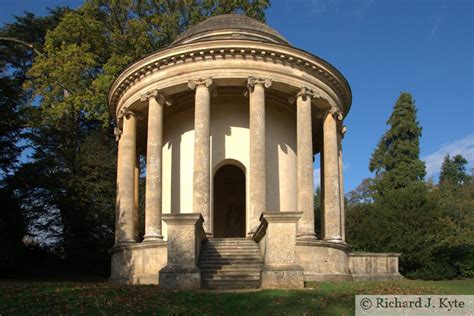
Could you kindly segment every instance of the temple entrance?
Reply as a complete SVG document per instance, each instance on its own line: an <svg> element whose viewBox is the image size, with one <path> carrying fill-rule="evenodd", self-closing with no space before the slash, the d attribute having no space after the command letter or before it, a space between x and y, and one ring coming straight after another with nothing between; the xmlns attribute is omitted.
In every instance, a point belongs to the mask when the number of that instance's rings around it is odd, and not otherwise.
<svg viewBox="0 0 474 316"><path fill-rule="evenodd" d="M213 237L218 238L232 238L245 237L246 200L245 179L245 174L243 170L236 166L232 165L224 165L217 170L214 177L213 205L214 221Z"/></svg>

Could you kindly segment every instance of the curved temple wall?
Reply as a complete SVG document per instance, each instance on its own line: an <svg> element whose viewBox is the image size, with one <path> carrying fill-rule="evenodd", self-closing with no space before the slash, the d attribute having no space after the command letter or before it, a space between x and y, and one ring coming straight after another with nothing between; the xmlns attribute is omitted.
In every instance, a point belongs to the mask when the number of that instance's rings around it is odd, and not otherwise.
<svg viewBox="0 0 474 316"><path fill-rule="evenodd" d="M245 218L247 238L257 236L265 263L262 273L262 287L302 287L303 281L360 279L372 275L377 279L398 274L398 259L390 254L350 255L350 246L345 243L342 163L342 140L345 130L343 120L350 110L352 99L350 87L341 72L317 56L291 46L278 32L259 22L243 16L228 15L214 17L188 30L169 47L147 56L126 68L114 82L109 93L109 108L117 120L115 132L119 144L117 173L116 244L112 250L112 270L111 281L140 284L161 284L167 288L195 288L200 286L201 275L197 262L202 240L213 237L213 184L215 172L225 164L237 165L245 174ZM320 153L323 217L322 236L315 236L313 200L313 165L315 153ZM150 175L146 186L145 221L145 240L138 233L138 176L140 172ZM148 154L147 169L140 171L137 156Z"/></svg>
<svg viewBox="0 0 474 316"><path fill-rule="evenodd" d="M296 210L296 117L294 112L272 100L266 102L266 154L267 184L266 188L267 204L267 210L273 212ZM193 104L187 102L180 105L181 108L165 116L163 158L163 213L192 213L193 180L194 130L194 121ZM223 165L237 163L241 165L246 173L246 192L249 192L249 179L248 174L250 170L249 161L249 115L248 98L234 92L233 94L219 95L211 99L211 118L210 127L211 149L211 193L213 184L213 177L218 168ZM247 232L251 229L248 225L249 222L246 218ZM247 194L247 209L249 204L249 194ZM166 240L166 224L163 233ZM211 220L213 211L211 202Z"/></svg>

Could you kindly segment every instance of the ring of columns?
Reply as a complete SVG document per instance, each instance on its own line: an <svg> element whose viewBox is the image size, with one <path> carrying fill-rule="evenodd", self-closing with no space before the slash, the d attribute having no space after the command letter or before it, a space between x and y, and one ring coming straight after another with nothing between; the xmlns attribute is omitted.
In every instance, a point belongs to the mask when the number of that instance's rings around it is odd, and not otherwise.
<svg viewBox="0 0 474 316"><path fill-rule="evenodd" d="M109 106L117 121L116 133L118 141L117 196L115 251L139 244L143 237L141 244L165 243L166 237L162 222L164 199L174 193L164 183L174 166L165 165L167 136L174 123L165 125L182 111L192 111L193 150L187 161L192 161L192 172L187 173L192 183L192 208L186 212L202 214L204 230L209 237L213 236L212 192L213 164L213 138L211 134L214 120L212 116L220 97L246 101L238 103L248 112L245 143L249 147L242 151L248 152L248 168L245 172L248 179L246 203L246 233L249 238L258 230L262 213L269 211L268 179L275 172L267 161L269 146L267 128L269 111L283 111L294 128L295 160L290 161L290 172L295 172L296 184L288 194L295 208L278 211L302 212L297 224L296 237L302 246L313 244L348 251L345 241L342 160L342 140L345 129L342 123L351 106L351 92L347 81L333 66L318 57L289 45L267 41L225 39L208 37L203 41L184 41L150 55L128 67L114 82L109 93ZM315 228L313 161L318 152L321 160L322 220L321 234L317 236ZM144 217L144 236L138 236L138 179L141 172L146 174ZM139 156L146 157L146 171L140 170ZM340 270L347 274L347 261ZM324 269L310 274L324 274ZM280 174L279 183L286 181ZM169 209L169 214L180 211Z"/></svg>

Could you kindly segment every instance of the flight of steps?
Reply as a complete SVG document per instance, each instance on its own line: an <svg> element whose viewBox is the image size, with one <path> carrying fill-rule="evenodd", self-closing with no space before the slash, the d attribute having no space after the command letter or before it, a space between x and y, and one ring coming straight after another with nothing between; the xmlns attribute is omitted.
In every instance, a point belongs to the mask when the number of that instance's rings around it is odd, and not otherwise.
<svg viewBox="0 0 474 316"><path fill-rule="evenodd" d="M259 288L261 280L261 271L263 267L263 263L258 244L252 240L243 238L211 238L203 242L198 265L201 270L202 288L223 290L230 289L244 289Z"/></svg>

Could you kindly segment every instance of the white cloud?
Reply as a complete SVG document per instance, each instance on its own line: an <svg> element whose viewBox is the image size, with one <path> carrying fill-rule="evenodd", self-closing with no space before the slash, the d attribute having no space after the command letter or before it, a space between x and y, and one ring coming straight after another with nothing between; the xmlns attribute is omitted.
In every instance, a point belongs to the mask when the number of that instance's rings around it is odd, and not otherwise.
<svg viewBox="0 0 474 316"><path fill-rule="evenodd" d="M459 154L468 160L468 162L470 165L474 163L474 134L470 134L460 139L454 141L448 144L443 144L438 150L422 159L425 161L426 165L427 176L431 177L439 172L444 158L448 153L451 157Z"/></svg>

